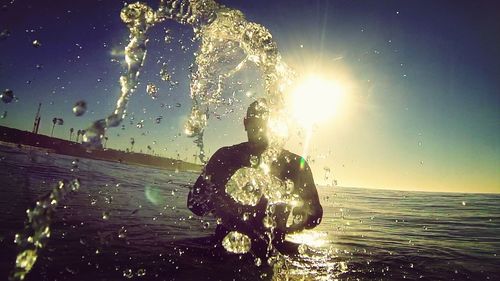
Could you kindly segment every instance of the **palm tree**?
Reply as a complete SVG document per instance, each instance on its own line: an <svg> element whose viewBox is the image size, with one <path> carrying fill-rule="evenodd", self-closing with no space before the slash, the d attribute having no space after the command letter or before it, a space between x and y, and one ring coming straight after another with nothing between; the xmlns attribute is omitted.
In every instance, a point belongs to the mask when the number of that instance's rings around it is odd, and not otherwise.
<svg viewBox="0 0 500 281"><path fill-rule="evenodd" d="M51 133L51 138L53 135L53 133L55 125L62 125L64 124L64 120L61 118L55 118L55 117L52 119L53 125Z"/></svg>
<svg viewBox="0 0 500 281"><path fill-rule="evenodd" d="M79 138L81 134L82 130L79 129L77 132L76 141L77 143L79 140Z"/></svg>
<svg viewBox="0 0 500 281"><path fill-rule="evenodd" d="M57 118L53 117L55 118L52 119L53 125L51 132L51 138L53 135L54 128L57 122Z"/></svg>
<svg viewBox="0 0 500 281"><path fill-rule="evenodd" d="M131 138L130 141L131 147L130 151L133 151L133 148L135 143L135 139L133 138Z"/></svg>
<svg viewBox="0 0 500 281"><path fill-rule="evenodd" d="M74 128L70 128L70 134L69 141L71 141L73 132L74 132Z"/></svg>

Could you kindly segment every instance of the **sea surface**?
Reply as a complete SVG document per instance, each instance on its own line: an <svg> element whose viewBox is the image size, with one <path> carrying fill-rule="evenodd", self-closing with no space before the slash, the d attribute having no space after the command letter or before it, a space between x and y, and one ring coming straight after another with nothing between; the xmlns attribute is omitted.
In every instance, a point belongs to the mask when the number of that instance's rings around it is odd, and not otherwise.
<svg viewBox="0 0 500 281"><path fill-rule="evenodd" d="M34 149L0 146L0 280L7 280L8 273L14 266L17 250L13 236L22 230L26 219L26 209L34 207L36 201L56 186L58 181L79 178L82 183L80 189L64 198L55 212L51 225L52 235L46 247L40 252L36 264L25 280L272 280L389 280L500 280L500 195L485 194L433 193L335 187L318 187L325 218L317 228L293 239L309 244L303 255L294 257L276 257L276 266L269 266L266 261L256 262L254 258L247 255L225 254L213 245L211 235L216 227L213 219L193 216L186 207L186 197L189 188L198 175L192 172L172 171L161 169L70 157Z"/></svg>

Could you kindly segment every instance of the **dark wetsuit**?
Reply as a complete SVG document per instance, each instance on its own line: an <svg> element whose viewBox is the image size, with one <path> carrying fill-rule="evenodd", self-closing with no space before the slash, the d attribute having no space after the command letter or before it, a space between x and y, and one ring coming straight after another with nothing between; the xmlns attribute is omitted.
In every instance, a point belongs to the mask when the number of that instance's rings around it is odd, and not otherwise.
<svg viewBox="0 0 500 281"><path fill-rule="evenodd" d="M260 156L264 149L259 149L248 142L219 149L211 158L202 174L197 180L188 196L188 208L197 215L205 215L212 213L217 217L222 218L222 225L217 225L216 234L221 240L229 231L234 230L247 234L252 240L252 252L257 253L263 251L265 238L264 233L266 229L263 224L263 219L266 214L267 199L262 195L256 206L244 205L238 203L225 192L225 187L230 178L239 168L251 166L250 156ZM275 230L275 244L279 250L279 243L283 242L285 234L292 231L312 228L319 224L323 213L310 168L303 158L286 150L282 150L276 162L272 163L271 174L284 181L288 179L294 183L294 189L292 193L297 194L303 203L299 211L304 219L297 229L288 229L284 226L290 212L282 205L277 207L274 213L278 224ZM243 220L244 213L252 214Z"/></svg>

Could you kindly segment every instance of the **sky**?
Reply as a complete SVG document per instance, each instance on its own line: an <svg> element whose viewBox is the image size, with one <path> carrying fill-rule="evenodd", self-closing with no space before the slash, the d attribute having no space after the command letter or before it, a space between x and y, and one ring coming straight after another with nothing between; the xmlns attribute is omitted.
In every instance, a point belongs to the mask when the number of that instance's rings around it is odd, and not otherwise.
<svg viewBox="0 0 500 281"><path fill-rule="evenodd" d="M292 134L286 148L296 153L308 155L316 183L326 186L336 180L339 186L451 192L483 192L500 193L500 63L500 23L500 12L492 1L330 1L296 0L221 1L224 5L241 10L248 20L261 24L271 32L285 62L301 75L322 75L340 81L346 85L344 103L332 106L338 113L314 126L307 149L304 134ZM119 94L119 77L123 70L123 48L127 43L128 31L119 16L121 8L132 1L15 1L6 1L0 9L0 78L0 89L12 89L18 101L0 104L0 125L31 131L38 103L42 103L40 133L50 135L53 117L64 118L64 125L54 127L54 137L69 139L69 129L85 129L94 121L105 117L112 112ZM109 129L107 147L124 150L130 147L130 139L135 138L134 150L193 161L196 148L191 139L183 134L183 127L190 110L189 85L189 68L199 42L191 42L192 28L172 22L164 22L150 29L147 57L140 77L140 84L128 107L129 116L123 127ZM246 141L242 118L250 99L242 95L234 111L221 119L211 118L205 132L205 143L209 156L220 147ZM178 85L171 85L158 77L161 63L165 63ZM80 100L86 100L88 111L78 118L72 112L73 105ZM145 93L147 83L154 83L159 89L157 98L153 99ZM248 82L254 74L242 72L238 77ZM164 39L166 29L173 38L167 45ZM158 1L146 1L155 9ZM34 39L41 43L37 48L33 44Z"/></svg>

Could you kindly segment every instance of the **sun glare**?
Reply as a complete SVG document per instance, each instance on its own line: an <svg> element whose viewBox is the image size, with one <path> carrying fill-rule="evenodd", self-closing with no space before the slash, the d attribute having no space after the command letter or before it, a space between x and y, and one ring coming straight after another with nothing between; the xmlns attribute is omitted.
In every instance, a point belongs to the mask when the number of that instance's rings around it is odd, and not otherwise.
<svg viewBox="0 0 500 281"><path fill-rule="evenodd" d="M309 76L301 82L299 84L291 94L289 102L291 112L295 119L303 126L308 128L315 124L325 121L333 117L337 112L343 100L345 93L345 91L340 83L334 80L330 80L319 76Z"/></svg>

